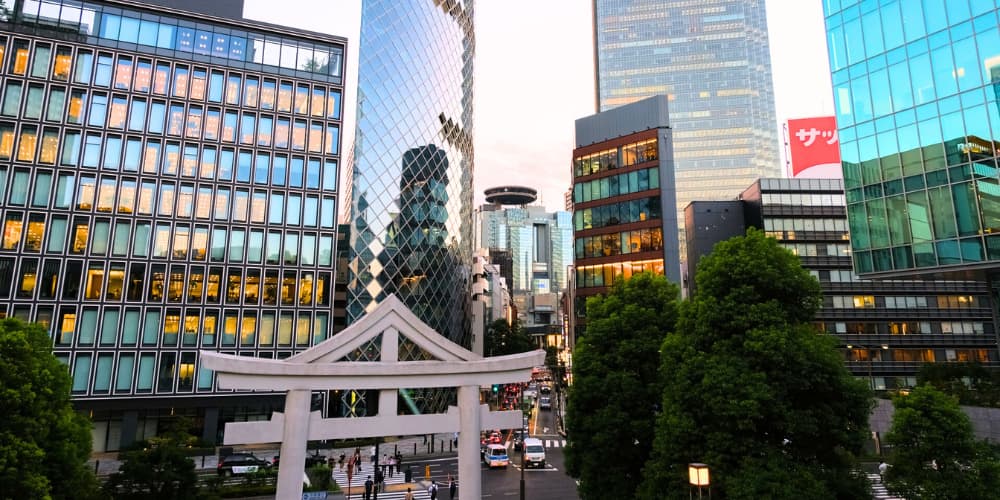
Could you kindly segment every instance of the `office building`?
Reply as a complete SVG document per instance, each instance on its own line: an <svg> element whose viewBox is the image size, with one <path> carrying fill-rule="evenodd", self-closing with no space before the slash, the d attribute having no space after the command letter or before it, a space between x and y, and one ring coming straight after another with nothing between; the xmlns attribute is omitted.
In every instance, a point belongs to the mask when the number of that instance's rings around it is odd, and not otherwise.
<svg viewBox="0 0 1000 500"><path fill-rule="evenodd" d="M681 280L674 179L667 97L660 95L576 120L576 147L573 152L573 207L575 280L574 315L583 318L586 298L606 291L616 277L629 277L634 273L650 271L665 275L671 281L679 284ZM579 319L575 323L578 335L585 323Z"/></svg>
<svg viewBox="0 0 1000 500"><path fill-rule="evenodd" d="M391 294L395 294L423 321L454 342L469 345L468 319L473 240L472 193L473 150L472 137L472 69L474 50L473 4L471 0L442 2L379 0L362 2L357 127L351 176L350 261L347 314L350 324Z"/></svg>
<svg viewBox="0 0 1000 500"><path fill-rule="evenodd" d="M997 91L1000 38L997 1L932 1L878 5L867 2L844 0L824 3L830 63L840 141L855 272L868 277L960 274L981 276L1000 267L1000 183L997 166L1000 126Z"/></svg>
<svg viewBox="0 0 1000 500"><path fill-rule="evenodd" d="M543 345L547 336L560 331L561 317L559 310L558 293L565 288L567 267L573 263L573 230L570 213L563 211L549 212L542 206L526 204L534 201L534 191L529 188L518 188L524 192L531 192L530 197L509 195L515 187L506 186L485 191L488 203L477 208L478 247L488 250L491 260L501 270L505 268L509 259L510 273L503 276L510 284L508 289L517 308L518 321Z"/></svg>
<svg viewBox="0 0 1000 500"><path fill-rule="evenodd" d="M860 278L852 269L843 181L839 179L761 179L745 190L737 200L693 202L686 208L686 224L693 237L688 240L689 272L692 277L700 257L710 253L715 243L745 233L747 227L758 228L800 257L803 267L820 281L824 301L815 319L819 330L837 337L848 367L856 376L867 379L875 390L907 388L915 385L917 372L924 363L964 361L1000 367L995 324L989 306L989 289L984 281L910 280L870 280Z"/></svg>
<svg viewBox="0 0 1000 500"><path fill-rule="evenodd" d="M211 372L199 368L199 349L265 358L284 358L326 339L330 333L343 68L346 39L243 20L223 2L199 14L123 0L89 1L43 0L19 2L0 35L0 67L3 97L0 106L0 193L3 233L0 249L0 313L49 326L56 356L70 367L74 404L94 419L94 450L114 450L155 434L161 416L190 416L208 442L217 442L227 421L267 418L283 399L216 389Z"/></svg>
<svg viewBox="0 0 1000 500"><path fill-rule="evenodd" d="M637 0L626 2L619 0L593 0L597 111L604 111L654 95L668 95L670 105L678 220L683 220L684 207L692 200L731 199L758 177L778 177L782 175L772 82L765 0Z"/></svg>

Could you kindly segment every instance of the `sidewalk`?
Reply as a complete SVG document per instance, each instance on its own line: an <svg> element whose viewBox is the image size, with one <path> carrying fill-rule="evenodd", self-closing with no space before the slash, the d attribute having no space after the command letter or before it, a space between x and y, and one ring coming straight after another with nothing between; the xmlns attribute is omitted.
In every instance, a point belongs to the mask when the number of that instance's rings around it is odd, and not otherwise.
<svg viewBox="0 0 1000 500"><path fill-rule="evenodd" d="M431 451L431 435L428 435L426 445L422 435L397 437L384 437L379 445L379 461L383 454L393 454L398 450L403 456L403 465L421 457L432 457L454 453L450 434L434 434L434 452ZM100 476L108 475L118 471L121 462L118 458L119 452L94 453L88 461L88 466ZM280 451L280 443L264 443L259 444L231 446L234 453L251 453L270 462ZM215 455L195 456L191 457L195 464L196 471L204 471L216 468L221 457ZM342 452L348 457L354 455L355 447L309 449L308 454L318 452L328 458L338 459ZM362 471L371 471L371 443L361 447ZM217 452L222 446L216 448Z"/></svg>

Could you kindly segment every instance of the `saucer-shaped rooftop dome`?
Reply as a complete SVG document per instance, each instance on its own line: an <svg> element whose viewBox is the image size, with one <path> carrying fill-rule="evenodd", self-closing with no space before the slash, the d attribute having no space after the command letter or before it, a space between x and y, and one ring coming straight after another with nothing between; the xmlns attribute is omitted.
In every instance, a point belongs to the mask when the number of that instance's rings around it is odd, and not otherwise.
<svg viewBox="0 0 1000 500"><path fill-rule="evenodd" d="M531 188L522 186L501 186L492 188L485 189L485 200L489 203L504 205L526 205L535 201L537 197L537 191Z"/></svg>

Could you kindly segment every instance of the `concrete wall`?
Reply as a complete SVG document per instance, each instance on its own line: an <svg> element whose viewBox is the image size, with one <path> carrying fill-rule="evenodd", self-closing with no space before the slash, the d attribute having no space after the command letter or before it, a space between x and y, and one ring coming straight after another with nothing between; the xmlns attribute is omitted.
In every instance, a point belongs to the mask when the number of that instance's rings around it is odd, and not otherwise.
<svg viewBox="0 0 1000 500"><path fill-rule="evenodd" d="M1000 408L989 408L965 406L961 406L962 410L969 416L973 426L975 437L981 440L988 440L995 443L1000 443ZM891 400L876 399L876 405L870 417L869 423L872 431L884 436L891 427L891 422L894 409Z"/></svg>

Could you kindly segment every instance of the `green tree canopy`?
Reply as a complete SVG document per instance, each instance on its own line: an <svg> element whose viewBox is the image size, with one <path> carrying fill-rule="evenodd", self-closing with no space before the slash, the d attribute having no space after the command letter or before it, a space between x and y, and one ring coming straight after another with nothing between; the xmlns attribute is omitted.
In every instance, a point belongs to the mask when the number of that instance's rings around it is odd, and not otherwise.
<svg viewBox="0 0 1000 500"><path fill-rule="evenodd" d="M924 363L917 374L917 385L928 384L947 394L958 398L959 404L977 406L1000 407L1000 371L989 369L979 363Z"/></svg>
<svg viewBox="0 0 1000 500"><path fill-rule="evenodd" d="M658 350L666 333L674 328L677 317L678 287L662 276L647 272L633 275L629 280L617 280L605 296L591 297L587 303L587 331L577 342L574 358L574 383L570 388L566 420L568 443L565 453L568 472L580 480L578 491L582 498L632 498L640 479L640 471L650 452L656 417L656 404L660 397L661 387L657 373L659 361Z"/></svg>
<svg viewBox="0 0 1000 500"><path fill-rule="evenodd" d="M490 324L487 330L484 341L484 352L487 357L500 356L527 352L537 348L530 336L520 323L516 319L510 326L504 318Z"/></svg>
<svg viewBox="0 0 1000 500"><path fill-rule="evenodd" d="M185 449L198 440L187 432L191 425L187 418L176 418L165 422L167 426L159 436L152 438L139 449L130 450L122 454L123 460L118 472L110 476L103 489L113 498L125 500L138 499L173 500L192 498L197 494L197 478L194 462L187 456Z"/></svg>
<svg viewBox="0 0 1000 500"><path fill-rule="evenodd" d="M92 445L91 426L88 419L73 409L70 402L71 380L67 367L52 355L50 338L41 326L7 318L0 321L0 486L0 498L44 498L67 499L87 498L96 491L96 481L86 464Z"/></svg>
<svg viewBox="0 0 1000 500"><path fill-rule="evenodd" d="M654 454L644 469L640 499L687 498L687 464L700 461L711 466L713 495L718 498L858 498L867 492L864 477L852 471L854 456L864 442L871 403L870 391L848 373L832 339L819 333L811 324L821 300L819 283L802 268L798 258L761 232L752 229L744 236L721 242L699 263L694 297L682 304L676 332L668 335L662 346L662 412L657 424Z"/></svg>
<svg viewBox="0 0 1000 500"><path fill-rule="evenodd" d="M986 500L1000 498L1000 462L994 449L975 440L970 419L960 408L956 398L947 395L929 385L920 385L907 395L897 395L893 399L895 409L890 432L886 436L886 440L892 447L889 470L886 475L886 487L893 493L902 495L911 500L928 499L979 499Z"/></svg>

